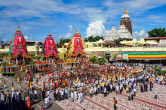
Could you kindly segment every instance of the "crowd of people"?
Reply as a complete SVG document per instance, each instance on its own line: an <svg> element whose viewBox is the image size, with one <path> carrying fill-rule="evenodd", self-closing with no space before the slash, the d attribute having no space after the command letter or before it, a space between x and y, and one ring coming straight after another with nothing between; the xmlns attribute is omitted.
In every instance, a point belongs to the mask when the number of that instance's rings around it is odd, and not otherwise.
<svg viewBox="0 0 166 110"><path fill-rule="evenodd" d="M33 77L29 74L28 78L25 75L24 80L25 84L28 84L28 89L22 90L21 83L19 87L19 91L14 91L16 90L11 89L11 91L1 91L1 101L0 108L16 107L21 110L23 108L30 109L30 105L36 102L40 101L44 101L45 105L42 106L42 110L47 109L50 105L50 100L59 101L64 100L70 98L72 102L76 102L79 104L83 102L85 96L94 97L99 94L103 93L103 97L107 97L107 94L110 94L115 91L117 95L124 92L128 94L128 101L132 101L136 95L137 91L145 92L152 91L154 80L159 84L161 84L164 76L159 77L154 75L154 71L153 67L144 67L144 65L138 63L130 65L125 63L119 63L99 66L93 65L89 63L82 61L78 67L74 69L70 70L58 70L52 73L49 72L45 74L42 71L40 74L38 73ZM114 104L114 109L118 108L117 107L117 101L115 97L113 98ZM154 99L158 97L157 91L156 89ZM4 88L6 83L4 79ZM21 92L24 96L22 98ZM13 83L12 86L13 88Z"/></svg>
<svg viewBox="0 0 166 110"><path fill-rule="evenodd" d="M57 71L53 73L47 73L47 75L43 77L43 84L39 84L40 79L41 81L41 77L40 75L36 75L36 79L33 80L34 86L36 83L36 87L40 87L44 90L48 90L52 91L53 95L51 95L53 99L59 101L67 99L70 97L72 102L76 101L78 103L82 103L84 99L83 97L86 96L92 97L98 94L103 93L103 97L107 97L107 94L112 92L114 91L118 94L120 94L125 91L128 93L128 101L133 100L136 95L137 90L140 90L143 94L143 92L147 92L148 90L152 91L154 81L153 80L154 77L153 68L151 67L144 68L142 64L131 65L123 64L116 64L114 65L105 65L98 67L93 66L89 65L84 69L75 69L71 71ZM159 78L159 84L161 83L163 78L161 74L161 78ZM157 89L155 92L155 97L153 98L157 98ZM115 107L116 109L116 103L115 105L114 103ZM44 104L47 105L47 103ZM147 85L149 84L150 86Z"/></svg>

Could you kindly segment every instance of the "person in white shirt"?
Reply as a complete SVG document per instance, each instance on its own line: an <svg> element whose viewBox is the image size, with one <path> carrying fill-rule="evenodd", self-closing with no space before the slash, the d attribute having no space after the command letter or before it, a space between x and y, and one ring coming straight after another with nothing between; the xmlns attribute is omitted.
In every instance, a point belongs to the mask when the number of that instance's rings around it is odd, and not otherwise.
<svg viewBox="0 0 166 110"><path fill-rule="evenodd" d="M75 83L75 87L77 88L77 83Z"/></svg>
<svg viewBox="0 0 166 110"><path fill-rule="evenodd" d="M157 99L158 95L157 90L157 88L155 92L155 97L153 98Z"/></svg>
<svg viewBox="0 0 166 110"><path fill-rule="evenodd" d="M90 99L92 96L92 89L90 87Z"/></svg>
<svg viewBox="0 0 166 110"><path fill-rule="evenodd" d="M58 89L56 89L56 95L58 93Z"/></svg>
<svg viewBox="0 0 166 110"><path fill-rule="evenodd" d="M80 94L81 98L81 102L83 102L83 93L81 92Z"/></svg>
<svg viewBox="0 0 166 110"><path fill-rule="evenodd" d="M65 89L65 98L69 99L68 98L68 91L69 90Z"/></svg>
<svg viewBox="0 0 166 110"><path fill-rule="evenodd" d="M48 95L50 95L50 91L48 89L47 94Z"/></svg>
<svg viewBox="0 0 166 110"><path fill-rule="evenodd" d="M161 74L160 82L162 85L163 76Z"/></svg>
<svg viewBox="0 0 166 110"><path fill-rule="evenodd" d="M74 95L72 90L71 95L71 101L74 102L73 97L74 99Z"/></svg>
<svg viewBox="0 0 166 110"><path fill-rule="evenodd" d="M133 90L134 92L134 98L136 95L136 88L135 86Z"/></svg>
<svg viewBox="0 0 166 110"><path fill-rule="evenodd" d="M107 97L107 90L105 86L104 91L104 97Z"/></svg>
<svg viewBox="0 0 166 110"><path fill-rule="evenodd" d="M45 101L45 105L44 105L47 110L47 106L48 102L47 97L43 100Z"/></svg>
<svg viewBox="0 0 166 110"><path fill-rule="evenodd" d="M78 96L78 102L80 105L81 101L81 95L79 91Z"/></svg>
<svg viewBox="0 0 166 110"><path fill-rule="evenodd" d="M62 89L61 94L61 99L64 100L64 91Z"/></svg>
<svg viewBox="0 0 166 110"><path fill-rule="evenodd" d="M77 100L77 93L78 92L74 91L74 100Z"/></svg>
<svg viewBox="0 0 166 110"><path fill-rule="evenodd" d="M104 81L102 84L102 90L104 90Z"/></svg>
<svg viewBox="0 0 166 110"><path fill-rule="evenodd" d="M112 93L112 87L113 87L111 83L110 85L110 90Z"/></svg>
<svg viewBox="0 0 166 110"><path fill-rule="evenodd" d="M120 84L120 94L121 94L123 86L123 85Z"/></svg>
<svg viewBox="0 0 166 110"><path fill-rule="evenodd" d="M34 90L35 100L37 100L37 90L36 89Z"/></svg>
<svg viewBox="0 0 166 110"><path fill-rule="evenodd" d="M47 101L48 101L47 104L49 104L50 107L50 96L48 94Z"/></svg>
<svg viewBox="0 0 166 110"><path fill-rule="evenodd" d="M98 84L98 94L100 94L100 84Z"/></svg>
<svg viewBox="0 0 166 110"><path fill-rule="evenodd" d="M82 88L84 85L83 81L81 84Z"/></svg>
<svg viewBox="0 0 166 110"><path fill-rule="evenodd" d="M96 85L94 88L94 95L97 95Z"/></svg>
<svg viewBox="0 0 166 110"><path fill-rule="evenodd" d="M158 85L160 85L160 79L158 79Z"/></svg>
<svg viewBox="0 0 166 110"><path fill-rule="evenodd" d="M118 84L116 87L116 92L118 95L119 88Z"/></svg>
<svg viewBox="0 0 166 110"><path fill-rule="evenodd" d="M2 91L1 93L1 101L5 102L4 101L4 95Z"/></svg>
<svg viewBox="0 0 166 110"><path fill-rule="evenodd" d="M17 91L16 94L17 97L19 97L19 91Z"/></svg>
<svg viewBox="0 0 166 110"><path fill-rule="evenodd" d="M15 92L13 90L12 93L12 97L14 97Z"/></svg>

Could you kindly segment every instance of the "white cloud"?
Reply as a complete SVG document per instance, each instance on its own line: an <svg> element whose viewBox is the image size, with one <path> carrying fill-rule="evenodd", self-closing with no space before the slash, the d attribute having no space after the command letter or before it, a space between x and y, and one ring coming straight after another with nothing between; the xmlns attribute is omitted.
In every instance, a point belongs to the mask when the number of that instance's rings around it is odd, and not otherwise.
<svg viewBox="0 0 166 110"><path fill-rule="evenodd" d="M109 10L103 11L102 8L96 7L98 8L92 7L88 7L90 8L85 7L87 8L83 8L83 12L82 10L83 14L82 13L81 18L85 20L90 22L101 21L104 23L106 23L109 18L114 18L118 13L118 9Z"/></svg>
<svg viewBox="0 0 166 110"><path fill-rule="evenodd" d="M114 0L107 0L88 5L82 5L81 2L77 2L65 3L61 0L32 0L26 1L18 0L16 1L12 0L8 0L8 3L4 0L0 0L0 7L3 7L0 12L0 17L1 15L0 22L0 29L4 31L6 33L5 34L10 32L14 33L17 28L18 21L20 24L20 29L24 34L26 30L27 31L26 35L30 30L37 31L44 29L41 26L47 27L49 26L53 27L54 26L58 27L62 27L61 22L66 22L62 20L64 19L58 19L61 21L55 21L54 17L55 18L60 14L65 14L70 17L75 17L72 15L77 15L77 16L93 25L96 25L96 27L90 26L86 29L86 37L90 36L91 35L99 35L100 37L101 33L104 37L106 36L108 31L106 29L105 31L105 27L103 24L107 22L111 22L113 18L117 17L118 16L116 15L121 16L125 7L125 5L127 5L127 9L129 12L130 17L131 15L132 25L135 18L135 22L143 22L148 23L146 22L152 21L156 23L160 23L165 21L165 18L160 18L160 13L153 13L155 14L149 16L147 15L151 13L146 13L147 17L144 17L145 12L148 10L165 5L166 4L166 0L153 0L122 0L118 1ZM70 33L65 34L67 35L63 35L63 37L71 37ZM134 29L142 29L144 28L136 26L138 27L133 26ZM71 33L70 26L71 26L73 30L73 25L69 25L69 29ZM99 21L102 21L102 23L94 24ZM33 19L33 18L34 17L40 18L36 20ZM26 21L26 20L30 19L32 18L32 21ZM13 21L12 18L16 18L16 21ZM141 15L140 17L136 17L134 16L139 16L137 15ZM43 29L38 29L41 27ZM89 4L88 1L87 4ZM120 19L119 16L118 19ZM119 20L118 23L120 22ZM0 37L2 36L1 34Z"/></svg>
<svg viewBox="0 0 166 110"><path fill-rule="evenodd" d="M65 36L65 38L69 38L73 35L71 33L67 33Z"/></svg>
<svg viewBox="0 0 166 110"><path fill-rule="evenodd" d="M72 25L69 26L69 31L72 31L73 29Z"/></svg>
<svg viewBox="0 0 166 110"><path fill-rule="evenodd" d="M129 13L130 15L130 13L134 13L134 14L139 12L148 10L154 8L159 7L165 4L166 4L166 0L157 0L157 3L156 0L129 0L125 1L117 2L114 0L106 0L106 2L103 2L103 4L111 9L117 9L117 8L121 10L124 9L124 6L127 5L127 9L130 10Z"/></svg>
<svg viewBox="0 0 166 110"><path fill-rule="evenodd" d="M140 38L143 38L148 37L148 33L145 32L145 30L141 30L138 34L137 30L136 32L133 32L133 38L138 39L136 40L140 40Z"/></svg>
<svg viewBox="0 0 166 110"><path fill-rule="evenodd" d="M27 35L23 37L26 39L24 40L28 40L28 35Z"/></svg>
<svg viewBox="0 0 166 110"><path fill-rule="evenodd" d="M59 36L60 40L62 38L66 39L65 38L69 39L67 38L71 38L72 34L73 33L68 33L65 35L61 35Z"/></svg>
<svg viewBox="0 0 166 110"><path fill-rule="evenodd" d="M104 26L102 21L96 21L91 23L90 23L88 28L86 28L86 37L94 36L93 37L104 35L102 36L104 37L108 34L108 30L105 30L105 26Z"/></svg>
<svg viewBox="0 0 166 110"><path fill-rule="evenodd" d="M81 13L81 10L79 5L75 4L66 4L64 3L60 0L31 0L27 1L17 0L18 1L9 0L5 4L5 0L1 0L0 2L0 6L2 6L4 7L0 13L0 15L4 15L8 17L21 17L19 16L26 17L32 17L30 16L37 17L46 17L47 14L52 14L56 12L72 14L77 14ZM13 14L14 13L16 14Z"/></svg>
<svg viewBox="0 0 166 110"><path fill-rule="evenodd" d="M146 17L140 18L136 18L132 19L132 21L137 22L147 22L145 23L150 22L158 23L165 22L165 18L163 16L149 15Z"/></svg>

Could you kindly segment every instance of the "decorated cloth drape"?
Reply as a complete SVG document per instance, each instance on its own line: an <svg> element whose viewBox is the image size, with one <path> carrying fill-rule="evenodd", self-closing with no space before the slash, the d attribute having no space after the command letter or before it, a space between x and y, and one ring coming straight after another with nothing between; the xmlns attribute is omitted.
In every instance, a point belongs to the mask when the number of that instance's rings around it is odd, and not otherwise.
<svg viewBox="0 0 166 110"><path fill-rule="evenodd" d="M44 55L49 55L47 56L53 55L54 56L58 55L57 52L56 45L54 40L51 36L47 36L47 37L44 42L43 44L43 48L42 53L43 51Z"/></svg>
<svg viewBox="0 0 166 110"><path fill-rule="evenodd" d="M85 53L84 50L85 43L84 43L83 39L82 39L80 34L76 31L76 32L70 42L68 46L67 54L68 53L69 54L84 54Z"/></svg>
<svg viewBox="0 0 166 110"><path fill-rule="evenodd" d="M16 56L21 53L23 55L27 55L27 49L25 39L21 32L16 32L13 36L10 42L10 46L8 54Z"/></svg>

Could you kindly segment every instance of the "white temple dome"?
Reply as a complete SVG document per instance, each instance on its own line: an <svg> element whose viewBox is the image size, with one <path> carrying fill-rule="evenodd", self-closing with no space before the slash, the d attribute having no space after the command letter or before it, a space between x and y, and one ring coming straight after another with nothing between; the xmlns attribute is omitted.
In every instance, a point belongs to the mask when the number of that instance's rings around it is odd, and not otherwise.
<svg viewBox="0 0 166 110"><path fill-rule="evenodd" d="M106 38L105 37L105 41L111 40L114 41L114 39L119 39L117 30L116 29L114 26L114 24L111 30L110 30Z"/></svg>
<svg viewBox="0 0 166 110"><path fill-rule="evenodd" d="M119 29L117 31L116 29L113 25L112 29L108 32L108 34L105 39L105 41L109 41L110 40L114 41L115 39L124 38L128 39L132 39L132 35L131 34L125 26L126 25L120 25Z"/></svg>
<svg viewBox="0 0 166 110"><path fill-rule="evenodd" d="M121 38L132 39L132 35L131 34L125 26L126 25L120 25L118 32L119 36L119 38Z"/></svg>

